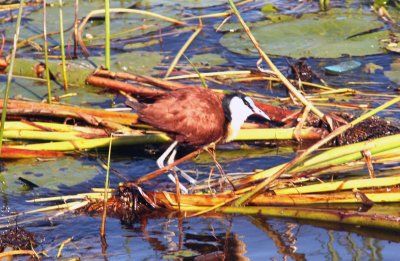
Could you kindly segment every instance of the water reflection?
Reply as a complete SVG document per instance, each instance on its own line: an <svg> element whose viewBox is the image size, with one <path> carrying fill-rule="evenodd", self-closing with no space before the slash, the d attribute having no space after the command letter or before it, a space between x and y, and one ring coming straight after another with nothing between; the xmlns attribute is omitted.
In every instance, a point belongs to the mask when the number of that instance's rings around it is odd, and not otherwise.
<svg viewBox="0 0 400 261"><path fill-rule="evenodd" d="M144 241L131 245L131 251L145 248L141 244L146 244L153 249L147 251L147 258L155 255L159 258L190 260L315 260L381 260L383 256L388 257L395 257L396 249L399 245L400 238L396 234L380 231L366 230L354 227L352 233L349 227L338 226L320 223L314 224L277 219L272 219L259 216L238 216L224 217L220 216L211 218L199 217L187 219L173 217L150 219L130 227L126 227L122 230L129 231L127 236L124 232L124 237L139 237ZM115 249L109 248L107 253L111 254ZM114 234L113 240L117 240ZM110 233L119 233L115 231Z"/></svg>

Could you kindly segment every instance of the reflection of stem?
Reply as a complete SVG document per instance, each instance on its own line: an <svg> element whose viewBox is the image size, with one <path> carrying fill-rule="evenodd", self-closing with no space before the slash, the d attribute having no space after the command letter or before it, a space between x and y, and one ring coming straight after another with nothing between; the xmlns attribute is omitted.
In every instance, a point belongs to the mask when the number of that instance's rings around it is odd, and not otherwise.
<svg viewBox="0 0 400 261"><path fill-rule="evenodd" d="M374 245L377 250L376 253L377 251L377 260L383 260L382 251L383 250L382 246L379 245L379 240L374 240Z"/></svg>
<svg viewBox="0 0 400 261"><path fill-rule="evenodd" d="M347 243L348 241L347 247L349 251L352 255L352 260L362 260L362 252L359 248L356 243L353 239L352 237L352 233L348 233L347 237L346 235Z"/></svg>
<svg viewBox="0 0 400 261"><path fill-rule="evenodd" d="M284 257L288 256L294 260L306 260L305 258L305 254L297 253L294 252L293 246L287 246L285 241L282 236L280 232L275 230L267 221L267 220L257 217L251 217L251 220L254 225L258 228L266 233L269 238L273 241L277 249L279 254L283 255L283 257Z"/></svg>
<svg viewBox="0 0 400 261"><path fill-rule="evenodd" d="M184 236L183 227L183 222L184 218L179 214L178 219L179 238L178 240L179 240L178 246L178 250L182 250L183 248L183 234Z"/></svg>
<svg viewBox="0 0 400 261"><path fill-rule="evenodd" d="M332 261L336 261L340 260L338 255L337 252L333 246L334 240L333 232L330 230L328 230L329 241L327 243L328 251L331 255L331 259Z"/></svg>
<svg viewBox="0 0 400 261"><path fill-rule="evenodd" d="M369 249L370 251L370 255L369 253L370 259L371 260L382 260L377 258L377 249L374 245L374 242L376 242L376 240L371 238L365 238L363 244L364 242L363 251L364 253L366 249Z"/></svg>
<svg viewBox="0 0 400 261"><path fill-rule="evenodd" d="M223 251L224 253L224 257L226 258L228 257L230 252L231 252L230 250L229 243L229 239L231 235L231 231L233 222L232 223L232 218L230 218L229 221L229 226L226 231L225 236L224 247Z"/></svg>
<svg viewBox="0 0 400 261"><path fill-rule="evenodd" d="M297 250L296 244L297 240L296 236L293 234L292 230L296 228L297 226L297 224L293 223L287 223L287 229L285 233L284 233L287 237L287 239L289 243L289 247L291 248L291 252L295 253Z"/></svg>

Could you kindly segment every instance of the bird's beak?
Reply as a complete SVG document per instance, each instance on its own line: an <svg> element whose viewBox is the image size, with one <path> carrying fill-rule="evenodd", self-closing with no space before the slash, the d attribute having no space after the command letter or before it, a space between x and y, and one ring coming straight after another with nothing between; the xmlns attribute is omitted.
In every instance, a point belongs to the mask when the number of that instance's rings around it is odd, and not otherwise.
<svg viewBox="0 0 400 261"><path fill-rule="evenodd" d="M263 111L257 107L256 106L256 110L254 110L254 112L257 116L258 115L264 118L265 118L265 119L270 121L271 120L269 116Z"/></svg>

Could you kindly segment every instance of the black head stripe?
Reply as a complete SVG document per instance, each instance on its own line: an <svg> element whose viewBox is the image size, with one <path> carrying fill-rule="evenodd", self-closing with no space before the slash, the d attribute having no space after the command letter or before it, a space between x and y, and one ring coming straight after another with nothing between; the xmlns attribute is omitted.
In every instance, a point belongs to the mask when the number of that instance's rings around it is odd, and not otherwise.
<svg viewBox="0 0 400 261"><path fill-rule="evenodd" d="M245 99L247 96L240 92L232 92L232 93L225 95L223 101L222 107L223 107L225 117L228 123L229 122L232 120L231 115L231 113L229 109L229 105L232 98L237 97L241 99L242 99L243 103L248 107L254 112L254 110L253 108L247 100Z"/></svg>
<svg viewBox="0 0 400 261"><path fill-rule="evenodd" d="M247 96L243 96L241 97L245 105L248 107L255 113L254 109L246 99Z"/></svg>

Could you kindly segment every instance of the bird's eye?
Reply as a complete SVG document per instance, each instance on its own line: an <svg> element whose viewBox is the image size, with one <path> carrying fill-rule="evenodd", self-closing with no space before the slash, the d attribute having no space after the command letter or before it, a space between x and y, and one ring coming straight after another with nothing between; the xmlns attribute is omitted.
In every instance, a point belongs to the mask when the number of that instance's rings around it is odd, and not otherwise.
<svg viewBox="0 0 400 261"><path fill-rule="evenodd" d="M252 108L250 104L246 99L242 99L245 105L249 107L250 108Z"/></svg>
<svg viewBox="0 0 400 261"><path fill-rule="evenodd" d="M251 105L249 101L245 98L242 99L244 103L247 107L251 109L251 112L252 110L254 114L255 112L253 106Z"/></svg>

